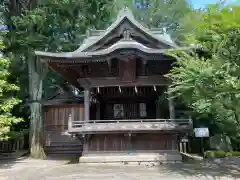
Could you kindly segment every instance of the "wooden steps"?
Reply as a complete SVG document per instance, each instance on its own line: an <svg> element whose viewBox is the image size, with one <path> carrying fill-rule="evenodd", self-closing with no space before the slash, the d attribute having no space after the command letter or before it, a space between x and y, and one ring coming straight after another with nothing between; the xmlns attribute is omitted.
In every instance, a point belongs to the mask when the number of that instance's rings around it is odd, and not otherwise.
<svg viewBox="0 0 240 180"><path fill-rule="evenodd" d="M59 143L54 143L49 146L45 146L45 150L48 155L53 154L64 154L68 155L73 154L79 154L79 156L82 152L82 144L74 144L66 143L66 144L61 143L57 144Z"/></svg>

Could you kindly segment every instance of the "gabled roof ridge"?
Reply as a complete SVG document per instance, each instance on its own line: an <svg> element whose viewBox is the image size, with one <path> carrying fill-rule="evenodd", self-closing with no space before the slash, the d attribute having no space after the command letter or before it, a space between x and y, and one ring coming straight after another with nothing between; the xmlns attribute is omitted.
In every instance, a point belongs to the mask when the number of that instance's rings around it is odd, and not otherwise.
<svg viewBox="0 0 240 180"><path fill-rule="evenodd" d="M135 19L133 14L131 10L127 7L125 7L121 9L118 13L117 17L118 19L122 17L127 17L134 18Z"/></svg>
<svg viewBox="0 0 240 180"><path fill-rule="evenodd" d="M124 19L126 17L135 19L131 11L128 7L124 7L126 8L121 9L118 14L117 17L117 18L114 22L118 20L119 19ZM89 37L102 35L104 32L108 31L108 28L109 30L111 26L110 25L107 29L103 30L92 29L88 30Z"/></svg>
<svg viewBox="0 0 240 180"><path fill-rule="evenodd" d="M154 33L151 32L151 29L147 28L137 21L133 15L132 11L129 8L125 7L119 11L117 18L107 29L98 36L93 36L86 39L85 38L85 43L82 44L79 48L74 51L76 52L80 52L85 50L93 45L99 41L112 31L125 19L127 19L132 23L138 28L146 33L152 37L159 41L161 41L170 46L173 47L177 48L177 46L175 43L166 41L162 38L160 38L160 39L154 36ZM87 43L86 43L89 38L92 38L92 42L91 40Z"/></svg>

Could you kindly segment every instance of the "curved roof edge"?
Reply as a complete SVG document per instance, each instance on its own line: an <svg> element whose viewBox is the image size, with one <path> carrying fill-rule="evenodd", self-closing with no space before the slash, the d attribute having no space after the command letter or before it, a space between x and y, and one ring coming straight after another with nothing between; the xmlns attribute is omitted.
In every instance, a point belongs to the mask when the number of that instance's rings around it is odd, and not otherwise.
<svg viewBox="0 0 240 180"><path fill-rule="evenodd" d="M39 51L35 51L35 54L38 56L50 57L61 58L88 58L96 56L100 56L108 54L113 52L117 50L124 49L136 49L148 54L160 54L165 52L166 51L183 50L187 50L191 48L187 47L178 48L166 49L155 49L147 47L142 44L135 41L129 41L123 40L114 44L106 49L98 50L100 51L86 52L79 51L60 53L55 53Z"/></svg>

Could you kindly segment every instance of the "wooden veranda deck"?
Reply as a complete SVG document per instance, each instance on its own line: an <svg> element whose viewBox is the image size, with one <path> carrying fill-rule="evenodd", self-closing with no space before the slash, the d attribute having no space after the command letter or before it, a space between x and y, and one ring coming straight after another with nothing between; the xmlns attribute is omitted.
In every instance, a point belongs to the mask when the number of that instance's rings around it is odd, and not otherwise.
<svg viewBox="0 0 240 180"><path fill-rule="evenodd" d="M192 123L191 119L134 119L112 120L92 120L85 122L87 121L72 121L70 117L68 124L68 132L71 133L77 133L90 134L94 133L113 132L122 132L149 131L170 131L175 130L182 131L191 130L192 128Z"/></svg>

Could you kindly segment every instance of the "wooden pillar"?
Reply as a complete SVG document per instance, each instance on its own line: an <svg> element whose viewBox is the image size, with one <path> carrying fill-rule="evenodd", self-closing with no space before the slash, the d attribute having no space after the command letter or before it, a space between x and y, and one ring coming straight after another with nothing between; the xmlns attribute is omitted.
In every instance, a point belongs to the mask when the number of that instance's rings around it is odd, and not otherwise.
<svg viewBox="0 0 240 180"><path fill-rule="evenodd" d="M168 101L169 111L170 119L175 119L175 113L174 102L172 98L171 97L170 93L168 91Z"/></svg>
<svg viewBox="0 0 240 180"><path fill-rule="evenodd" d="M100 102L97 102L96 107L96 120L100 120Z"/></svg>
<svg viewBox="0 0 240 180"><path fill-rule="evenodd" d="M173 138L171 140L171 150L175 150L175 142Z"/></svg>
<svg viewBox="0 0 240 180"><path fill-rule="evenodd" d="M179 144L179 151L182 152L183 152L183 148L182 143L181 141Z"/></svg>
<svg viewBox="0 0 240 180"><path fill-rule="evenodd" d="M156 104L156 119L160 119L160 115L161 117L160 112L160 106L158 101Z"/></svg>
<svg viewBox="0 0 240 180"><path fill-rule="evenodd" d="M68 121L68 131L72 132L71 131L73 127L72 126L72 118L71 114L69 114Z"/></svg>
<svg viewBox="0 0 240 180"><path fill-rule="evenodd" d="M174 150L178 150L179 145L178 144L178 136L177 133L174 137Z"/></svg>
<svg viewBox="0 0 240 180"><path fill-rule="evenodd" d="M89 122L90 118L90 89L86 88L85 87L84 94L84 120L85 122Z"/></svg>

